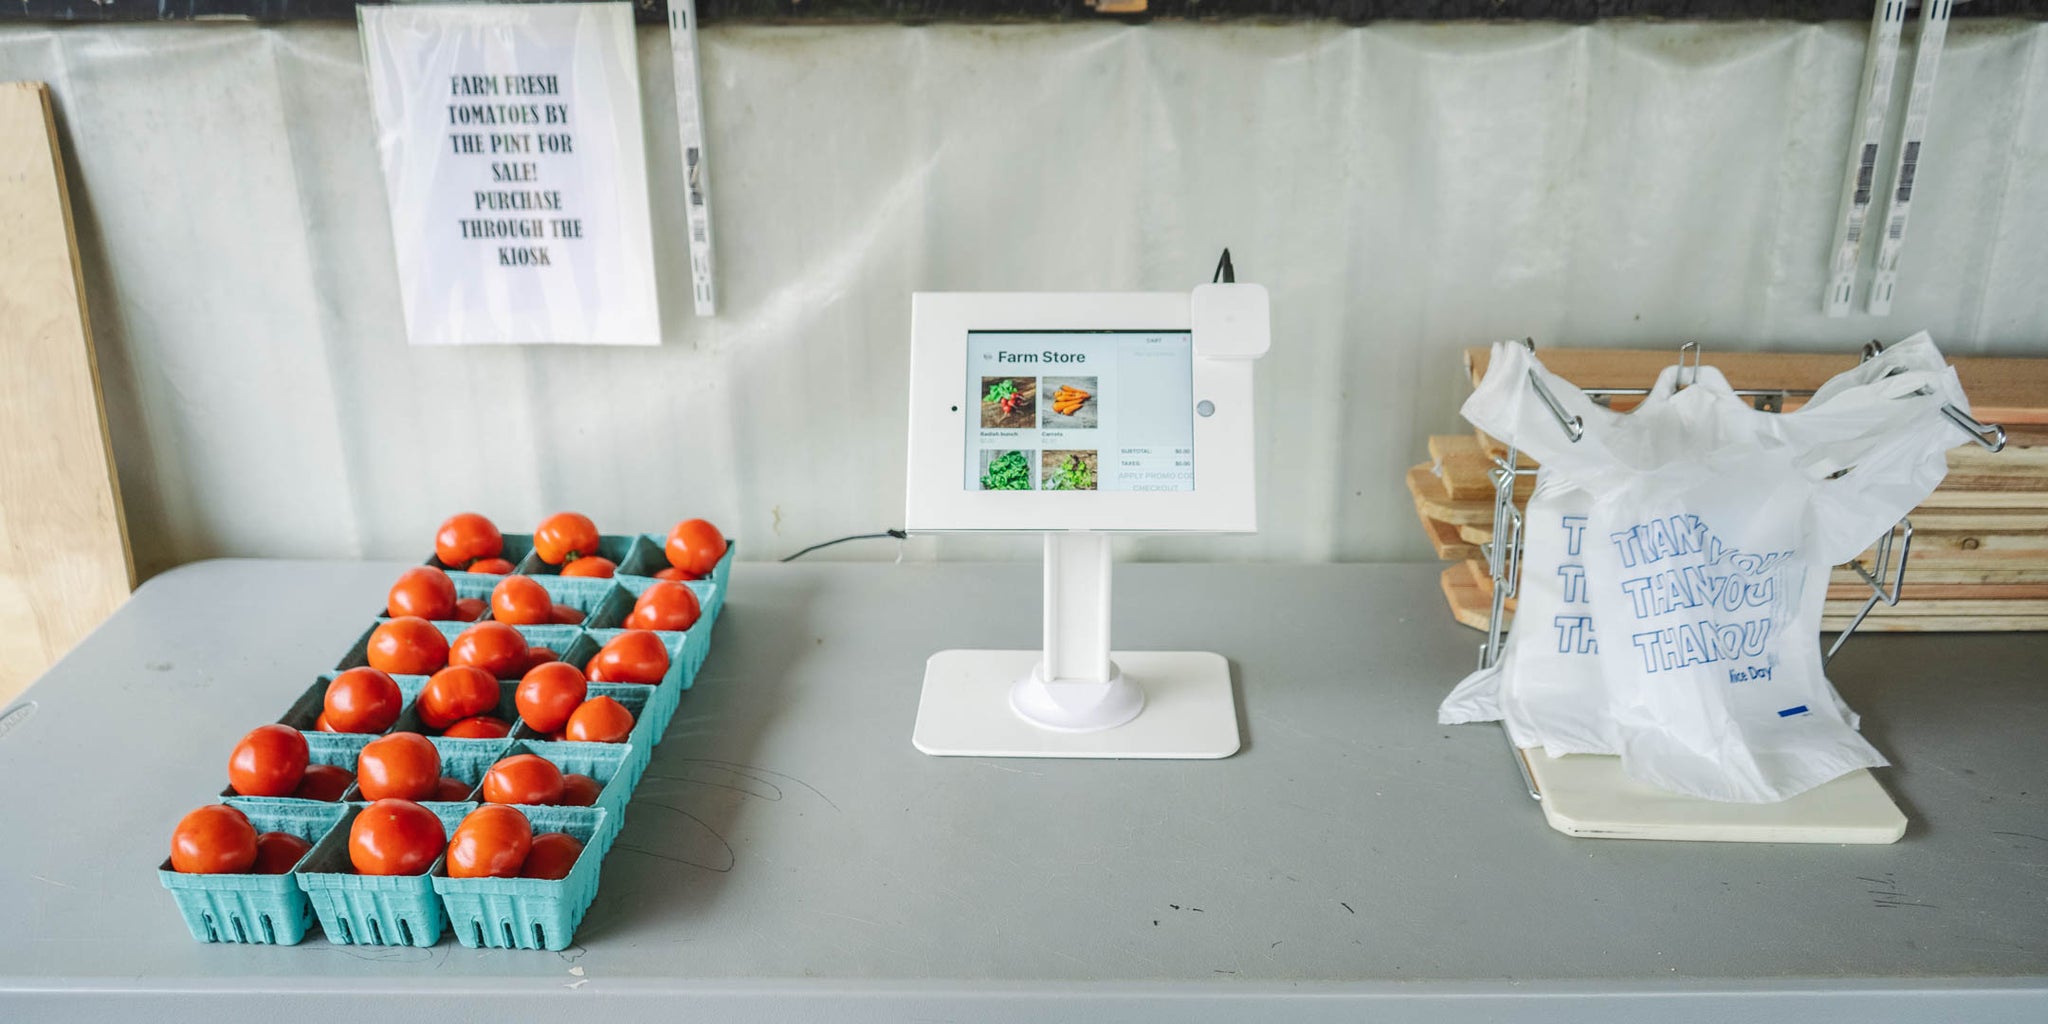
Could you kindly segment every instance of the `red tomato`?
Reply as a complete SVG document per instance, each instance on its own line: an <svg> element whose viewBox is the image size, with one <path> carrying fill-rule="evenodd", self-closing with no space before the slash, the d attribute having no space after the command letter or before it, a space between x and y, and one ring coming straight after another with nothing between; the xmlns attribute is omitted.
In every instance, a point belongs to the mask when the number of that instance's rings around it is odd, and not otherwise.
<svg viewBox="0 0 2048 1024"><path fill-rule="evenodd" d="M292 794L293 798L331 802L339 801L355 779L354 774L345 768L333 765L315 764L308 766L297 789Z"/></svg>
<svg viewBox="0 0 2048 1024"><path fill-rule="evenodd" d="M371 636L368 645L369 666L388 673L421 675L433 673L448 663L449 645L445 636L424 618L409 616L390 620L378 626Z"/></svg>
<svg viewBox="0 0 2048 1024"><path fill-rule="evenodd" d="M539 835L532 839L530 849L520 873L520 877L537 879L558 880L568 876L583 849L583 844L565 833L553 832Z"/></svg>
<svg viewBox="0 0 2048 1024"><path fill-rule="evenodd" d="M462 513L451 517L442 524L436 534L436 556L444 565L459 569L467 567L476 560L497 558L503 550L503 535L490 520L476 513Z"/></svg>
<svg viewBox="0 0 2048 1024"><path fill-rule="evenodd" d="M536 529L533 536L534 550L541 560L551 565L561 565L570 560L597 553L600 537L595 525L590 518L578 513L564 512L548 516Z"/></svg>
<svg viewBox="0 0 2048 1024"><path fill-rule="evenodd" d="M560 570L560 575L602 578L611 578L615 576L617 567L611 560L596 555L587 555L569 562Z"/></svg>
<svg viewBox="0 0 2048 1024"><path fill-rule="evenodd" d="M726 553L728 545L722 533L713 524L701 519L691 519L676 524L669 533L665 546L665 552L672 566L700 578L710 574Z"/></svg>
<svg viewBox="0 0 2048 1024"><path fill-rule="evenodd" d="M433 799L446 802L454 802L467 801L470 793L475 787L470 784L449 776L442 776L438 781Z"/></svg>
<svg viewBox="0 0 2048 1024"><path fill-rule="evenodd" d="M249 873L260 874L286 874L311 850L311 844L305 840L289 833L272 831L258 835L256 841L256 857Z"/></svg>
<svg viewBox="0 0 2048 1024"><path fill-rule="evenodd" d="M458 721L488 712L496 708L501 696L497 680L487 671L470 665L455 665L435 673L428 681L415 702L415 708L423 725L435 729L446 729Z"/></svg>
<svg viewBox="0 0 2048 1024"><path fill-rule="evenodd" d="M441 819L425 808L407 799L380 799L360 811L351 826L349 840L350 860L357 872L366 875L417 875L425 872L444 849L446 842Z"/></svg>
<svg viewBox="0 0 2048 1024"><path fill-rule="evenodd" d="M537 646L528 648L528 663L529 668L545 663L559 660L558 654L550 648Z"/></svg>
<svg viewBox="0 0 2048 1024"><path fill-rule="evenodd" d="M389 799L412 800L432 799L440 776L440 759L438 751L427 738L416 733L396 733L371 741L358 754L357 779L362 800L377 801Z"/></svg>
<svg viewBox="0 0 2048 1024"><path fill-rule="evenodd" d="M482 798L486 803L509 804L555 804L561 801L563 790L563 775L554 764L534 754L521 754L500 760L489 769L483 780Z"/></svg>
<svg viewBox="0 0 2048 1024"><path fill-rule="evenodd" d="M314 725L316 731L331 733L339 732L341 730L336 729L323 710L316 718Z"/></svg>
<svg viewBox="0 0 2048 1024"><path fill-rule="evenodd" d="M495 678L514 679L523 674L530 661L529 647L524 636L514 627L498 621L484 621L470 627L457 636L449 651L448 665L480 668Z"/></svg>
<svg viewBox="0 0 2048 1024"><path fill-rule="evenodd" d="M581 624L585 617L583 612L570 605L556 603L551 605L551 620L554 624L575 625Z"/></svg>
<svg viewBox="0 0 2048 1024"><path fill-rule="evenodd" d="M667 649L653 632L631 628L608 641L586 666L586 675L592 682L605 682L658 684L668 670L670 659Z"/></svg>
<svg viewBox="0 0 2048 1024"><path fill-rule="evenodd" d="M376 668L358 667L339 673L327 688L321 718L331 731L358 733L381 733L390 728L399 717L404 698L396 682L385 672Z"/></svg>
<svg viewBox="0 0 2048 1024"><path fill-rule="evenodd" d="M459 621L472 622L477 621L489 605L481 598L466 597L457 599L456 606L456 612L454 618Z"/></svg>
<svg viewBox="0 0 2048 1024"><path fill-rule="evenodd" d="M418 566L405 571L391 588L387 596L387 614L394 618L412 616L428 619L453 619L456 608L457 596L453 582L442 569L430 566Z"/></svg>
<svg viewBox="0 0 2048 1024"><path fill-rule="evenodd" d="M678 582L693 580L701 577L687 572L681 569L670 566L656 571L653 576L659 580Z"/></svg>
<svg viewBox="0 0 2048 1024"><path fill-rule="evenodd" d="M531 849L533 837L530 823L524 814L510 807L488 803L466 816L453 833L447 851L447 873L450 878L517 877Z"/></svg>
<svg viewBox="0 0 2048 1024"><path fill-rule="evenodd" d="M622 742L629 736L634 724L634 717L625 707L611 697L601 696L583 702L570 716L563 730L564 739L568 741L610 743Z"/></svg>
<svg viewBox="0 0 2048 1024"><path fill-rule="evenodd" d="M503 575L511 573L516 569L513 563L503 558L489 558L480 560L471 564L467 571L484 574Z"/></svg>
<svg viewBox="0 0 2048 1024"><path fill-rule="evenodd" d="M173 870L185 873L247 873L256 862L257 833L243 812L229 805L215 804L196 809L182 818L174 831L170 859Z"/></svg>
<svg viewBox="0 0 2048 1024"><path fill-rule="evenodd" d="M460 720L448 726L442 733L443 737L488 739L506 737L510 731L510 724L492 715L477 715Z"/></svg>
<svg viewBox="0 0 2048 1024"><path fill-rule="evenodd" d="M291 795L298 787L307 767L309 754L307 741L298 729L280 724L258 726L245 735L233 750L229 764L230 785L239 795L277 797Z"/></svg>
<svg viewBox="0 0 2048 1024"><path fill-rule="evenodd" d="M564 775L564 789L560 804L564 806L588 807L595 804L601 792L601 786L595 779L587 775L570 773Z"/></svg>
<svg viewBox="0 0 2048 1024"><path fill-rule="evenodd" d="M493 619L509 625L547 624L552 620L553 603L550 595L538 582L524 575L508 575L493 588L490 603Z"/></svg>
<svg viewBox="0 0 2048 1024"><path fill-rule="evenodd" d="M551 661L537 665L526 673L516 691L515 702L520 716L528 726L539 732L548 733L562 728L578 705L583 702L587 693L587 683L582 673L572 665L558 661Z"/></svg>
<svg viewBox="0 0 2048 1024"><path fill-rule="evenodd" d="M626 628L668 631L682 631L691 628L701 617L701 605L694 592L685 583L664 581L652 585L637 599L634 609L625 622Z"/></svg>

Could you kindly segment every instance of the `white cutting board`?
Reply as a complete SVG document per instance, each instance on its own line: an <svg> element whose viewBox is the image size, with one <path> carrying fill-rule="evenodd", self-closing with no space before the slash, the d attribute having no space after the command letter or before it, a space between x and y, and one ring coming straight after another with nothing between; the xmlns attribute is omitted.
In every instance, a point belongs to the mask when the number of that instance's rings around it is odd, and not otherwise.
<svg viewBox="0 0 2048 1024"><path fill-rule="evenodd" d="M1578 755L1552 759L1539 748L1520 751L1537 786L1545 815L1552 828L1575 837L1770 843L1889 844L1903 836L1907 819L1868 770L1857 770L1790 799L1772 804L1723 803L1675 794L1639 783L1625 775L1617 756Z"/></svg>

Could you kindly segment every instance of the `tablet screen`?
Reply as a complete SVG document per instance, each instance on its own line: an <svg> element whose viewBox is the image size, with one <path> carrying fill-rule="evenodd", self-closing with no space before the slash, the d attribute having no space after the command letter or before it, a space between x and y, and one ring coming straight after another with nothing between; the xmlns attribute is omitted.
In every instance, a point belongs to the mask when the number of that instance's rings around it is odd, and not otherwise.
<svg viewBox="0 0 2048 1024"><path fill-rule="evenodd" d="M1192 335L1186 331L972 331L967 334L966 490L1192 491L1194 487Z"/></svg>

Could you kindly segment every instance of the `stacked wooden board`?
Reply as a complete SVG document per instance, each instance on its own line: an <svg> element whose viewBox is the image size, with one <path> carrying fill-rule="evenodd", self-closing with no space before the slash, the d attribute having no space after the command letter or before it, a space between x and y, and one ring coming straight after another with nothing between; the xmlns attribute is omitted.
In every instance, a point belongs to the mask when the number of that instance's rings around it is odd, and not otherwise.
<svg viewBox="0 0 2048 1024"><path fill-rule="evenodd" d="M1948 453L1950 471L1940 488L1910 515L1914 534L1899 604L1877 606L1859 629L1897 632L2048 631L2048 359L1965 358L1952 360L1977 418L2006 427L2007 448L1995 454L1965 441ZM1426 536L1439 557L1451 563L1442 574L1443 592L1455 618L1472 628L1486 629L1493 588L1482 546L1492 540L1495 492L1489 472L1506 449L1498 441L1477 433L1431 437L1428 461L1407 470L1407 483ZM1675 360L1673 351L1555 349L1540 353L1546 367L1586 390L1641 388ZM1856 362L1856 356L1732 353L1708 359L1738 389L1809 391ZM1842 565L1831 578L1823 629L1844 628L1872 593L1855 571ZM1489 350L1477 347L1466 352L1467 368L1475 384L1484 373ZM1527 475L1517 478L1516 505L1525 503L1535 481ZM1637 396L1614 396L1614 408L1632 408ZM1863 566L1876 566L1874 550L1862 556ZM1798 408L1803 398L1791 395L1784 409Z"/></svg>

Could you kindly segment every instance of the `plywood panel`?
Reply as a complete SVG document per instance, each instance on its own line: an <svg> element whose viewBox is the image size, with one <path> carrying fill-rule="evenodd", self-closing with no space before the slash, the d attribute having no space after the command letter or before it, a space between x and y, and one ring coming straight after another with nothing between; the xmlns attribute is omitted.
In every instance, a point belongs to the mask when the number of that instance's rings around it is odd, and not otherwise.
<svg viewBox="0 0 2048 1024"><path fill-rule="evenodd" d="M133 587L133 574L84 300L67 191L47 89L39 83L0 83L0 268L0 436L8 440L0 454L0 702L10 699L118 606Z"/></svg>

